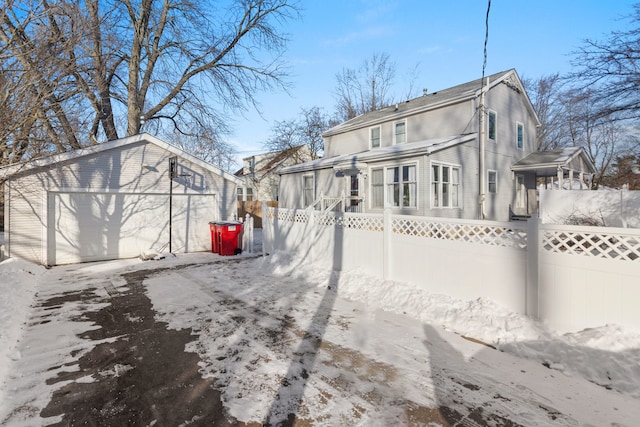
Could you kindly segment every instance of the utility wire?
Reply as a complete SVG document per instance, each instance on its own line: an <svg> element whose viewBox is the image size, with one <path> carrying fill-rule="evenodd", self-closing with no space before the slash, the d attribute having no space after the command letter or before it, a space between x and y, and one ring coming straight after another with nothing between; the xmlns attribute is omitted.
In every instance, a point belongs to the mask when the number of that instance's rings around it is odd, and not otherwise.
<svg viewBox="0 0 640 427"><path fill-rule="evenodd" d="M488 0L488 4L486 14L485 29L486 29L485 33L484 48L484 58L482 70L482 83L480 84L484 84L485 71L487 63L487 48L489 33L489 16L491 4L491 0Z"/></svg>

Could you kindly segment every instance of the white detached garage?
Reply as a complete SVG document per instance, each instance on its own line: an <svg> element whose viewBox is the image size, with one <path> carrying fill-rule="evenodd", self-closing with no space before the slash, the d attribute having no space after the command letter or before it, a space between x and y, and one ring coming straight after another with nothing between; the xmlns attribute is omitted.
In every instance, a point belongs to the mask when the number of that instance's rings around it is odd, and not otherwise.
<svg viewBox="0 0 640 427"><path fill-rule="evenodd" d="M231 219L236 211L236 186L241 183L233 176L149 134L141 134L0 169L0 178L5 179L5 249L8 256L48 265L135 257L148 248L167 248L171 239L172 252L194 252L211 250L209 222ZM170 178L170 158L175 158L175 178Z"/></svg>

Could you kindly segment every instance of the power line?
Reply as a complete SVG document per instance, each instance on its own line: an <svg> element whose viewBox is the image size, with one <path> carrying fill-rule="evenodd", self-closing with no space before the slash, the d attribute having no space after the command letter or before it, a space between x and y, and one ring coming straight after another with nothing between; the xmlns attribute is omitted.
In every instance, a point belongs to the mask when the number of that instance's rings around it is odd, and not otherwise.
<svg viewBox="0 0 640 427"><path fill-rule="evenodd" d="M487 48L489 33L489 17L491 4L491 0L488 0L488 4L486 14L485 29L486 29L485 33L484 48L484 60L482 70L482 82L484 82L485 73L487 62Z"/></svg>

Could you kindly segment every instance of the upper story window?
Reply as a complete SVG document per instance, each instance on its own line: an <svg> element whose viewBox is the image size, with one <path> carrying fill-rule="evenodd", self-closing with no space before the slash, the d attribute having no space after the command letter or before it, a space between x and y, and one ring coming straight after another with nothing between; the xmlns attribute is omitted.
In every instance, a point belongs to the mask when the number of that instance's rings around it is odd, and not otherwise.
<svg viewBox="0 0 640 427"><path fill-rule="evenodd" d="M416 164L386 168L386 205L393 207L417 207L417 183Z"/></svg>
<svg viewBox="0 0 640 427"><path fill-rule="evenodd" d="M376 126L378 127L374 127L370 128L370 147L372 148L376 148L380 147L380 126Z"/></svg>
<svg viewBox="0 0 640 427"><path fill-rule="evenodd" d="M517 124L516 122L516 148L522 150L524 145L524 126L523 124L518 122Z"/></svg>
<svg viewBox="0 0 640 427"><path fill-rule="evenodd" d="M394 144L401 144L406 142L406 121L400 121L402 122L398 122L394 123Z"/></svg>
<svg viewBox="0 0 640 427"><path fill-rule="evenodd" d="M242 187L237 187L237 201L242 201L244 200L244 196L243 189Z"/></svg>
<svg viewBox="0 0 640 427"><path fill-rule="evenodd" d="M497 114L495 111L489 110L488 115L487 131L488 135L488 139L493 142L496 142L497 126Z"/></svg>
<svg viewBox="0 0 640 427"><path fill-rule="evenodd" d="M253 189L249 187L247 187L246 190L246 201L253 201Z"/></svg>
<svg viewBox="0 0 640 427"><path fill-rule="evenodd" d="M456 165L451 165L436 163L432 163L431 186L431 206L435 208L456 208L460 207L460 201L461 197L460 190L460 167Z"/></svg>
<svg viewBox="0 0 640 427"><path fill-rule="evenodd" d="M497 171L493 170L488 170L487 173L487 187L488 193L493 193L493 194L497 193Z"/></svg>

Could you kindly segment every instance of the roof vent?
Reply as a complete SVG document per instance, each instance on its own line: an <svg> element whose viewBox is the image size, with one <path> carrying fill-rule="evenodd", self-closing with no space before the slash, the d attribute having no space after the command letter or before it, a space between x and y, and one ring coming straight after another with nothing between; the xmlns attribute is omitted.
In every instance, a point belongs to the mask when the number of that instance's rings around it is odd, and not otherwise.
<svg viewBox="0 0 640 427"><path fill-rule="evenodd" d="M427 88L423 88L423 96L427 96Z"/></svg>

